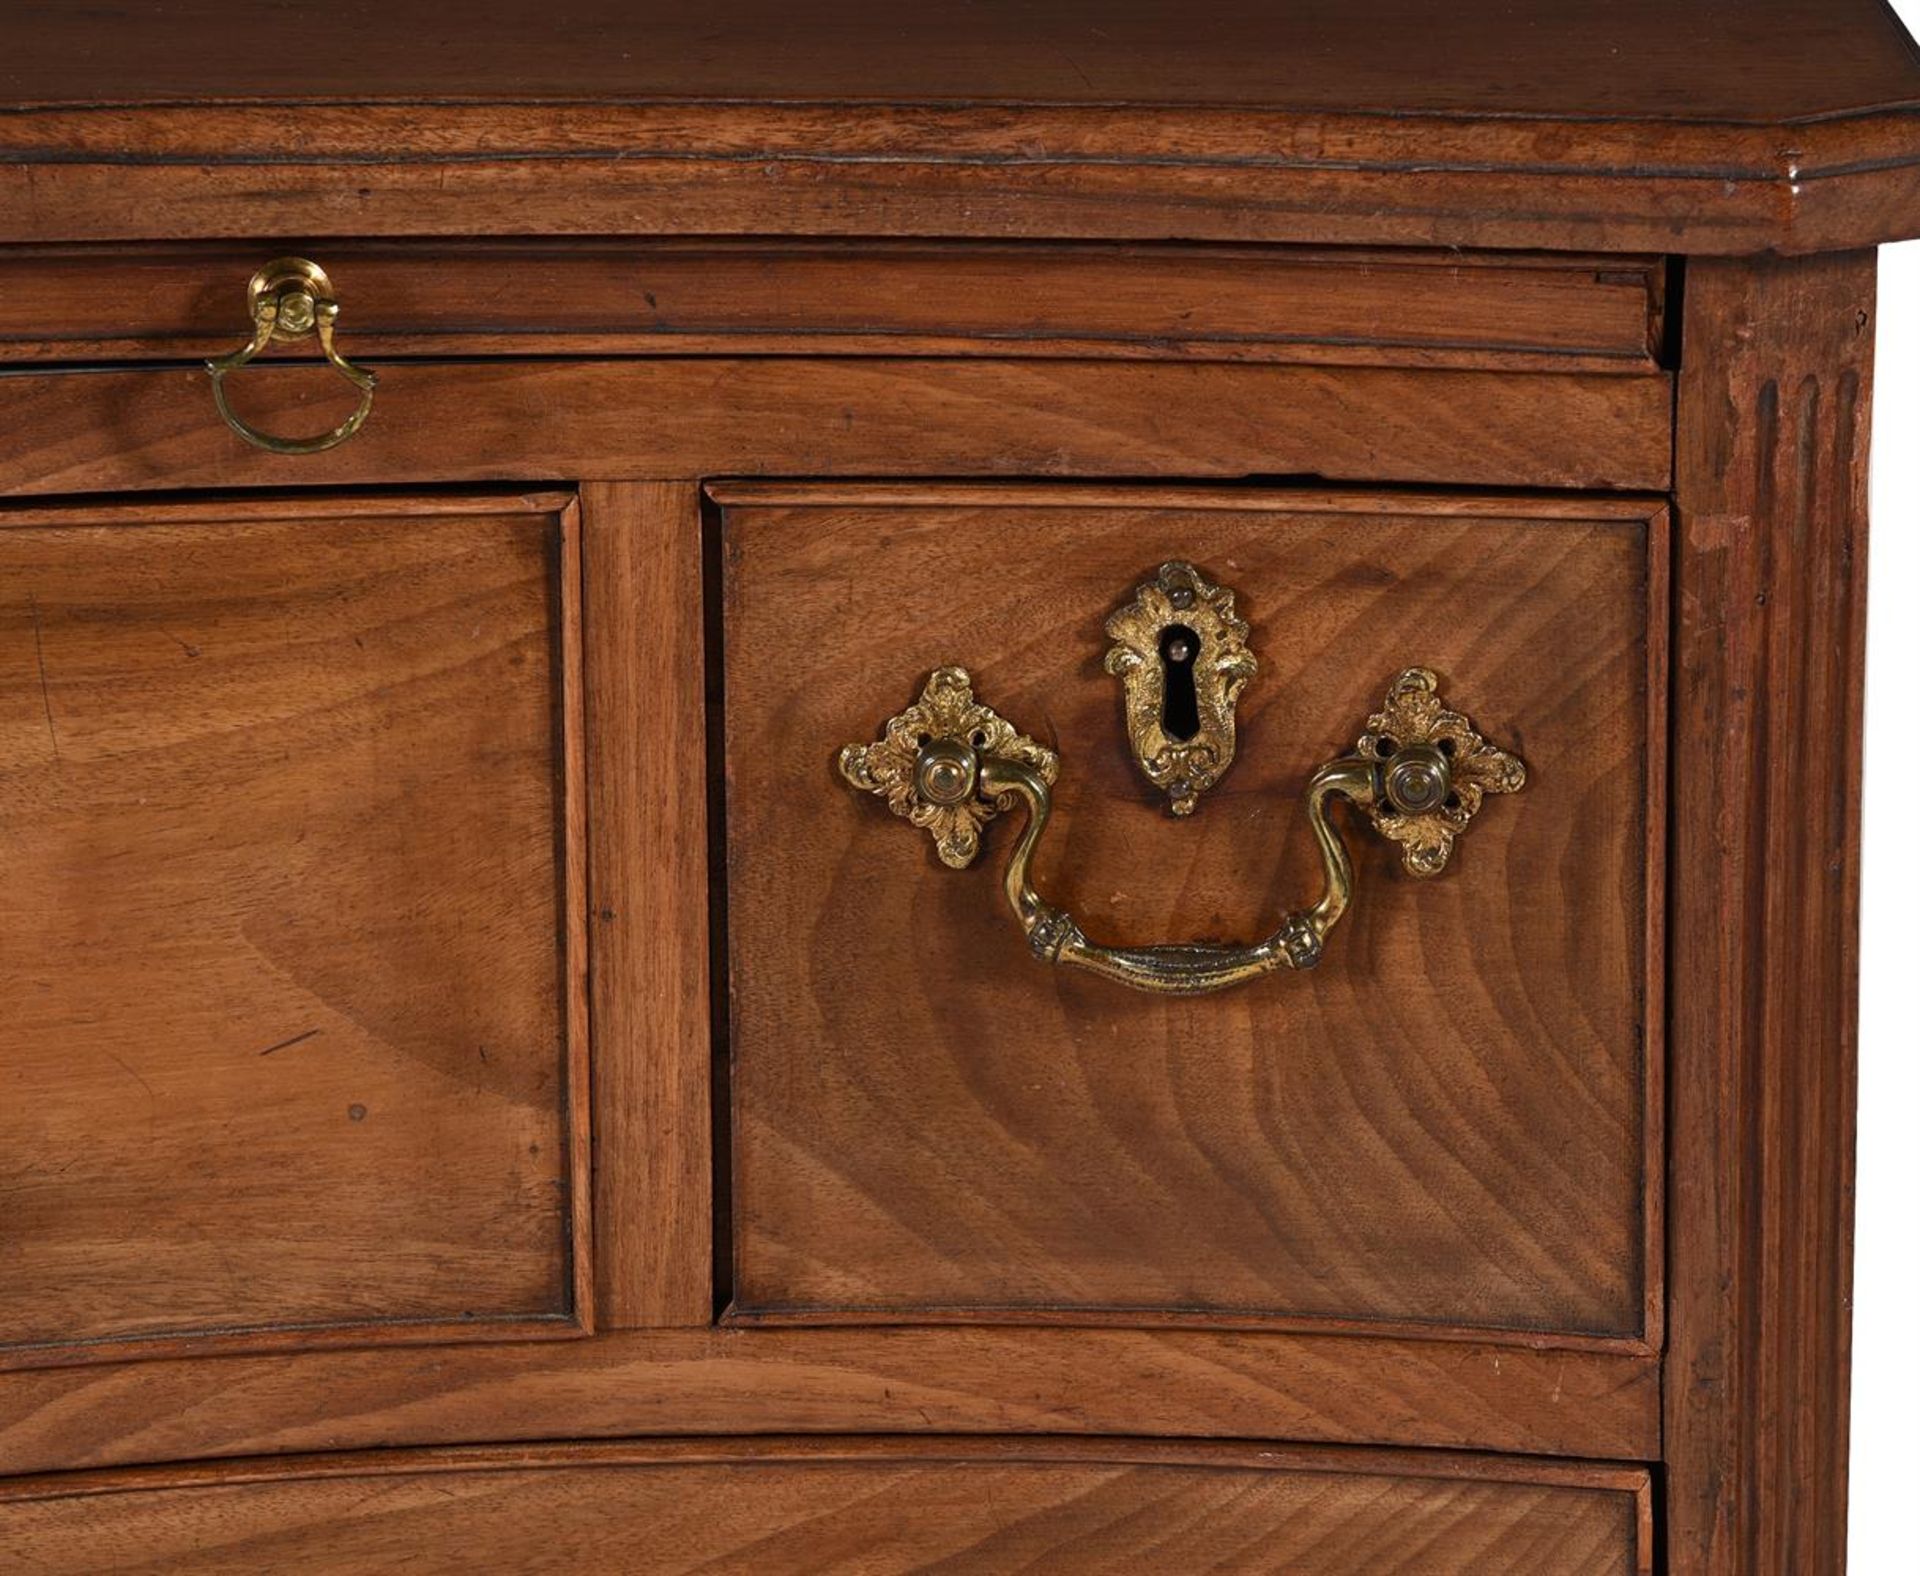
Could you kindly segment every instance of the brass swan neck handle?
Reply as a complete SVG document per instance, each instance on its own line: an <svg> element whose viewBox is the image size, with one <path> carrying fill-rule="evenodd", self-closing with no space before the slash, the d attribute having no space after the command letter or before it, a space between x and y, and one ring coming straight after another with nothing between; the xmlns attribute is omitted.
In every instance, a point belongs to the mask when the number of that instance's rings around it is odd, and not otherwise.
<svg viewBox="0 0 1920 1576"><path fill-rule="evenodd" d="M1327 936L1350 906L1353 888L1352 860L1330 810L1335 797L1348 800L1401 849L1404 868L1420 878L1438 874L1486 794L1516 792L1526 780L1520 759L1487 743L1464 716L1445 707L1431 671L1409 668L1395 680L1382 710L1371 717L1354 753L1326 763L1313 774L1306 792L1307 814L1323 864L1324 890L1310 906L1288 913L1271 936L1246 945L1177 944L1127 949L1093 943L1070 914L1043 899L1032 881L1032 860L1049 823L1058 758L974 699L966 670L948 666L932 674L918 703L890 721L878 742L842 749L840 769L852 785L885 796L894 812L931 832L943 863L958 869L970 864L978 851L980 827L1006 809L1023 806L1027 817L1003 873L1005 899L1036 957L1060 966L1087 970L1135 989L1162 994L1204 995L1283 969L1309 969L1319 963Z"/></svg>
<svg viewBox="0 0 1920 1576"><path fill-rule="evenodd" d="M1321 897L1311 907L1289 913L1271 936L1249 945L1175 944L1129 949L1109 947L1091 941L1071 915L1041 898L1032 881L1031 862L1051 814L1051 788L1035 770L1020 763L989 758L979 768L982 792L1016 797L1026 808L1028 818L1006 867L1004 884L1007 901L1037 957L1062 966L1085 969L1134 988L1164 994L1200 994L1226 988L1283 968L1309 969L1319 961L1326 936L1347 909L1352 895L1352 864L1341 837L1329 818L1329 799L1340 794L1364 805L1373 802L1378 774L1375 765L1351 757L1330 763L1316 772L1307 794L1310 822L1323 860L1325 883Z"/></svg>

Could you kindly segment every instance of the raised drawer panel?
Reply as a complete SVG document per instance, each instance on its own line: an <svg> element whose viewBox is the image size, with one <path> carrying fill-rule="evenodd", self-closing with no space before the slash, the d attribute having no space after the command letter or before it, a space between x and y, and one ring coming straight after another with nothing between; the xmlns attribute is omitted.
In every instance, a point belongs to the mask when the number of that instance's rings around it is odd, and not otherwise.
<svg viewBox="0 0 1920 1576"><path fill-rule="evenodd" d="M296 1568L305 1572L630 1571L768 1575L828 1571L880 1576L925 1570L1103 1572L1196 1570L1329 1576L1634 1576L1651 1571L1648 1476L1642 1471L1396 1454L1227 1447L899 1440L892 1442L728 1442L379 1455L126 1474L0 1488L0 1550L45 1573L189 1570L204 1575Z"/></svg>
<svg viewBox="0 0 1920 1576"><path fill-rule="evenodd" d="M1656 503L1262 492L814 490L743 485L723 490L734 1318L772 1320L986 1319L1396 1326L1636 1343L1655 1339L1658 1301L1657 868L1664 521ZM1035 871L1043 891L1113 946L1262 937L1318 886L1302 791L1314 766L1349 749L1395 673L1416 664L1438 671L1446 695L1529 764L1526 791L1487 805L1440 880L1407 879L1390 844L1354 829L1355 904L1316 968L1205 997L1156 997L1036 962L1004 907L998 878L1020 818L990 823L972 869L944 869L930 839L839 779L836 751L866 741L944 664L965 666L982 701L1062 755L1053 819ZM1102 622L1164 559L1189 559L1237 591L1261 670L1244 691L1235 764L1189 819L1174 819L1130 758Z"/></svg>
<svg viewBox="0 0 1920 1576"><path fill-rule="evenodd" d="M575 1116L580 1028L570 1004L567 696L571 503L551 497L198 503L0 513L0 1264L0 1365L202 1348L211 1339L378 1339L575 1330Z"/></svg>

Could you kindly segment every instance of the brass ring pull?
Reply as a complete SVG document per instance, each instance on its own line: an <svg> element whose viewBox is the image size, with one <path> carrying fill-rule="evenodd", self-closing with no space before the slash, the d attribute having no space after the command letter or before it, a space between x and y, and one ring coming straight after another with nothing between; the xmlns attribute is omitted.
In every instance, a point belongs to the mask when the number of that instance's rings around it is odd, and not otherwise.
<svg viewBox="0 0 1920 1576"><path fill-rule="evenodd" d="M262 267L248 283L248 304L254 332L249 343L231 354L207 362L216 408L229 427L252 445L276 454L297 455L319 453L342 443L360 429L372 411L377 375L344 359L335 347L334 332L340 309L325 271L308 260L284 257ZM224 385L225 376L251 363L272 341L294 342L313 333L328 364L361 393L358 408L333 430L309 438L287 438L260 431L239 418L230 407Z"/></svg>
<svg viewBox="0 0 1920 1576"><path fill-rule="evenodd" d="M1333 798L1345 798L1401 849L1403 866L1418 878L1437 875L1486 795L1516 792L1526 779L1520 759L1487 743L1464 716L1446 707L1430 670L1408 669L1395 680L1382 710L1370 717L1355 752L1321 766L1308 783L1306 807L1324 870L1324 890L1310 906L1290 913L1269 937L1247 945L1177 944L1125 950L1093 943L1070 914L1044 900L1033 884L1030 865L1049 822L1058 758L975 700L966 670L948 666L932 673L918 702L890 721L877 743L843 748L839 768L852 785L885 797L895 813L930 831L943 864L962 869L976 857L981 826L1003 811L1021 805L1027 816L1003 877L1006 901L1036 957L1061 966L1083 969L1137 989L1164 994L1204 994L1284 969L1311 969L1352 898L1353 865L1330 809Z"/></svg>

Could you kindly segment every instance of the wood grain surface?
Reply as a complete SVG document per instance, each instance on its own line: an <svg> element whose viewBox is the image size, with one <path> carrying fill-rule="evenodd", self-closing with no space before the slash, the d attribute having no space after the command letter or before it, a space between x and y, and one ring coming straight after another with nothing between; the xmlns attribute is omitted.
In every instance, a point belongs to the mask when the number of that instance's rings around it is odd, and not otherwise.
<svg viewBox="0 0 1920 1576"><path fill-rule="evenodd" d="M473 0L454 24L428 0L390 0L337 13L324 48L272 52L234 22L233 0L174 0L160 17L129 0L100 0L83 15L53 0L14 0L0 29L0 103L98 106L247 101L443 102L771 100L919 104L1227 104L1276 108L1773 122L1920 102L1920 77L1896 18L1872 0L1747 0L1735 11L1709 0L1617 0L1603 9L1571 0L1535 0L1522 26L1504 0L1457 0L1441 28L1421 0L1206 0L1184 7L1144 0L1059 0L1040 10L1013 0L980 0L961 11L895 8L882 0L716 0L698 12L652 0L571 0L564 29L518 0ZM295 0L254 0L261 30L308 19Z"/></svg>
<svg viewBox="0 0 1920 1576"><path fill-rule="evenodd" d="M411 482L675 479L725 475L1106 475L1190 477L1307 474L1343 479L1664 489L1670 474L1672 409L1668 375L1538 375L1440 370L1014 360L717 358L699 359L375 363L381 378L374 414L353 440L321 455L282 457L251 448L218 419L203 369L37 372L0 377L0 492L31 494L179 487L302 486ZM313 367L272 366L236 374L229 389L242 416L269 431L320 431L352 409L340 379Z"/></svg>
<svg viewBox="0 0 1920 1576"><path fill-rule="evenodd" d="M1869 417L1875 296L1871 253L1806 261L1701 265L1689 278L1677 496L1680 536L1675 667L1677 737L1673 783L1672 1344L1667 1364L1668 1542L1671 1569L1696 1576L1792 1571L1801 1576L1838 1576L1845 1564L1856 1046L1860 790Z"/></svg>
<svg viewBox="0 0 1920 1576"><path fill-rule="evenodd" d="M355 355L720 353L1040 355L1641 372L1655 369L1662 342L1666 261L1653 257L1330 249L816 241L559 241L379 242L280 240L245 245L0 247L0 361L179 358L225 354L246 326L242 284L272 254L315 252L343 301L342 340Z"/></svg>
<svg viewBox="0 0 1920 1576"><path fill-rule="evenodd" d="M1360 1321L1641 1341L1657 1331L1655 1044L1648 996L1649 862L1656 839L1664 534L1657 504L1262 493L767 488L723 489L735 1316L805 1320L967 1317ZM1003 908L995 875L1012 826L993 826L980 866L961 874L937 866L928 839L837 779L832 760L916 696L929 669L957 661L972 671L980 698L1064 755L1040 881L1100 939L1123 945L1265 935L1318 881L1299 796L1314 766L1349 749L1395 672L1418 663L1440 671L1446 695L1530 765L1526 793L1486 807L1441 881L1406 881L1384 842L1355 830L1358 900L1319 970L1216 998L1153 999L1036 964ZM1262 669L1242 699L1239 759L1189 822L1171 821L1128 757L1100 624L1162 560L1177 556L1236 588Z"/></svg>
<svg viewBox="0 0 1920 1576"><path fill-rule="evenodd" d="M1806 252L1912 238L1920 229L1920 168L1912 116L1900 110L1776 125L1150 107L813 105L545 104L339 104L17 108L0 116L0 243L230 239L234 237L819 236L1237 242L1742 255L1768 249Z"/></svg>
<svg viewBox="0 0 1920 1576"><path fill-rule="evenodd" d="M76 1367L0 1375L0 1473L412 1443L433 1444L671 1434L909 1432L1130 1434L1405 1445L1647 1462L1660 1454L1659 1363L1655 1355L1372 1336L966 1326L911 1328L600 1331L589 1340L541 1344L516 1340L420 1352L397 1347Z"/></svg>
<svg viewBox="0 0 1920 1576"><path fill-rule="evenodd" d="M0 1554L52 1573L160 1571L239 1572L295 1566L306 1571L566 1571L891 1573L930 1570L1105 1572L1180 1569L1341 1576L1650 1576L1650 1480L1642 1470L1372 1452L1061 1441L918 1440L660 1442L602 1447L420 1452L47 1479L0 1486Z"/></svg>
<svg viewBox="0 0 1920 1576"><path fill-rule="evenodd" d="M291 0L178 0L161 11L123 0L75 8L50 0L14 0L0 19L0 242L279 235L784 234L1165 238L1734 253L1871 244L1920 232L1920 69L1899 23L1879 0L1541 0L1518 11L1503 0L1462 0L1436 21L1424 0L1081 1L1038 8L1011 0L903 9L884 0L730 0L705 8L579 0L561 25L516 0L469 4L454 25L428 0L356 5L330 14L324 49L276 49L260 44L310 20Z"/></svg>
<svg viewBox="0 0 1920 1576"><path fill-rule="evenodd" d="M198 1349L208 1339L430 1338L576 1331L581 1106L585 1048L568 961L568 866L575 858L559 708L568 678L561 562L572 529L566 499L552 497L212 502L0 512L0 1000L0 1363Z"/></svg>
<svg viewBox="0 0 1920 1576"><path fill-rule="evenodd" d="M710 1324L713 1314L713 1256L706 736L700 494L692 483L587 485L581 495L586 541L586 627L590 649L589 744L592 766L592 912L595 1043L596 1183L601 1305L608 1326Z"/></svg>

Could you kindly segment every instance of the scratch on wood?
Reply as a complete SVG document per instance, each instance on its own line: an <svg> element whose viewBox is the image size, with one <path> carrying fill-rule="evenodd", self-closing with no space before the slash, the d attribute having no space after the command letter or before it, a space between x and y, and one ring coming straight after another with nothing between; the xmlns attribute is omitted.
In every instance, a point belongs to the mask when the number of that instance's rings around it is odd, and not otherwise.
<svg viewBox="0 0 1920 1576"><path fill-rule="evenodd" d="M320 1034L322 1030L316 1027L275 1043L261 1050L258 1054L264 1057L306 1041Z"/></svg>
<svg viewBox="0 0 1920 1576"><path fill-rule="evenodd" d="M220 1264L229 1292L237 1297L243 1294L243 1282L227 1247L218 1234L197 1223L188 1221L196 1238L211 1248Z"/></svg>
<svg viewBox="0 0 1920 1576"><path fill-rule="evenodd" d="M104 1053L132 1079L144 1089L150 1102L157 1102L157 1095L151 1084L128 1062L114 1051L103 1047Z"/></svg>
<svg viewBox="0 0 1920 1576"><path fill-rule="evenodd" d="M56 762L62 760L50 695L50 687L44 653L41 618L36 595L30 591L28 597L30 616L33 630L37 668L47 730Z"/></svg>

